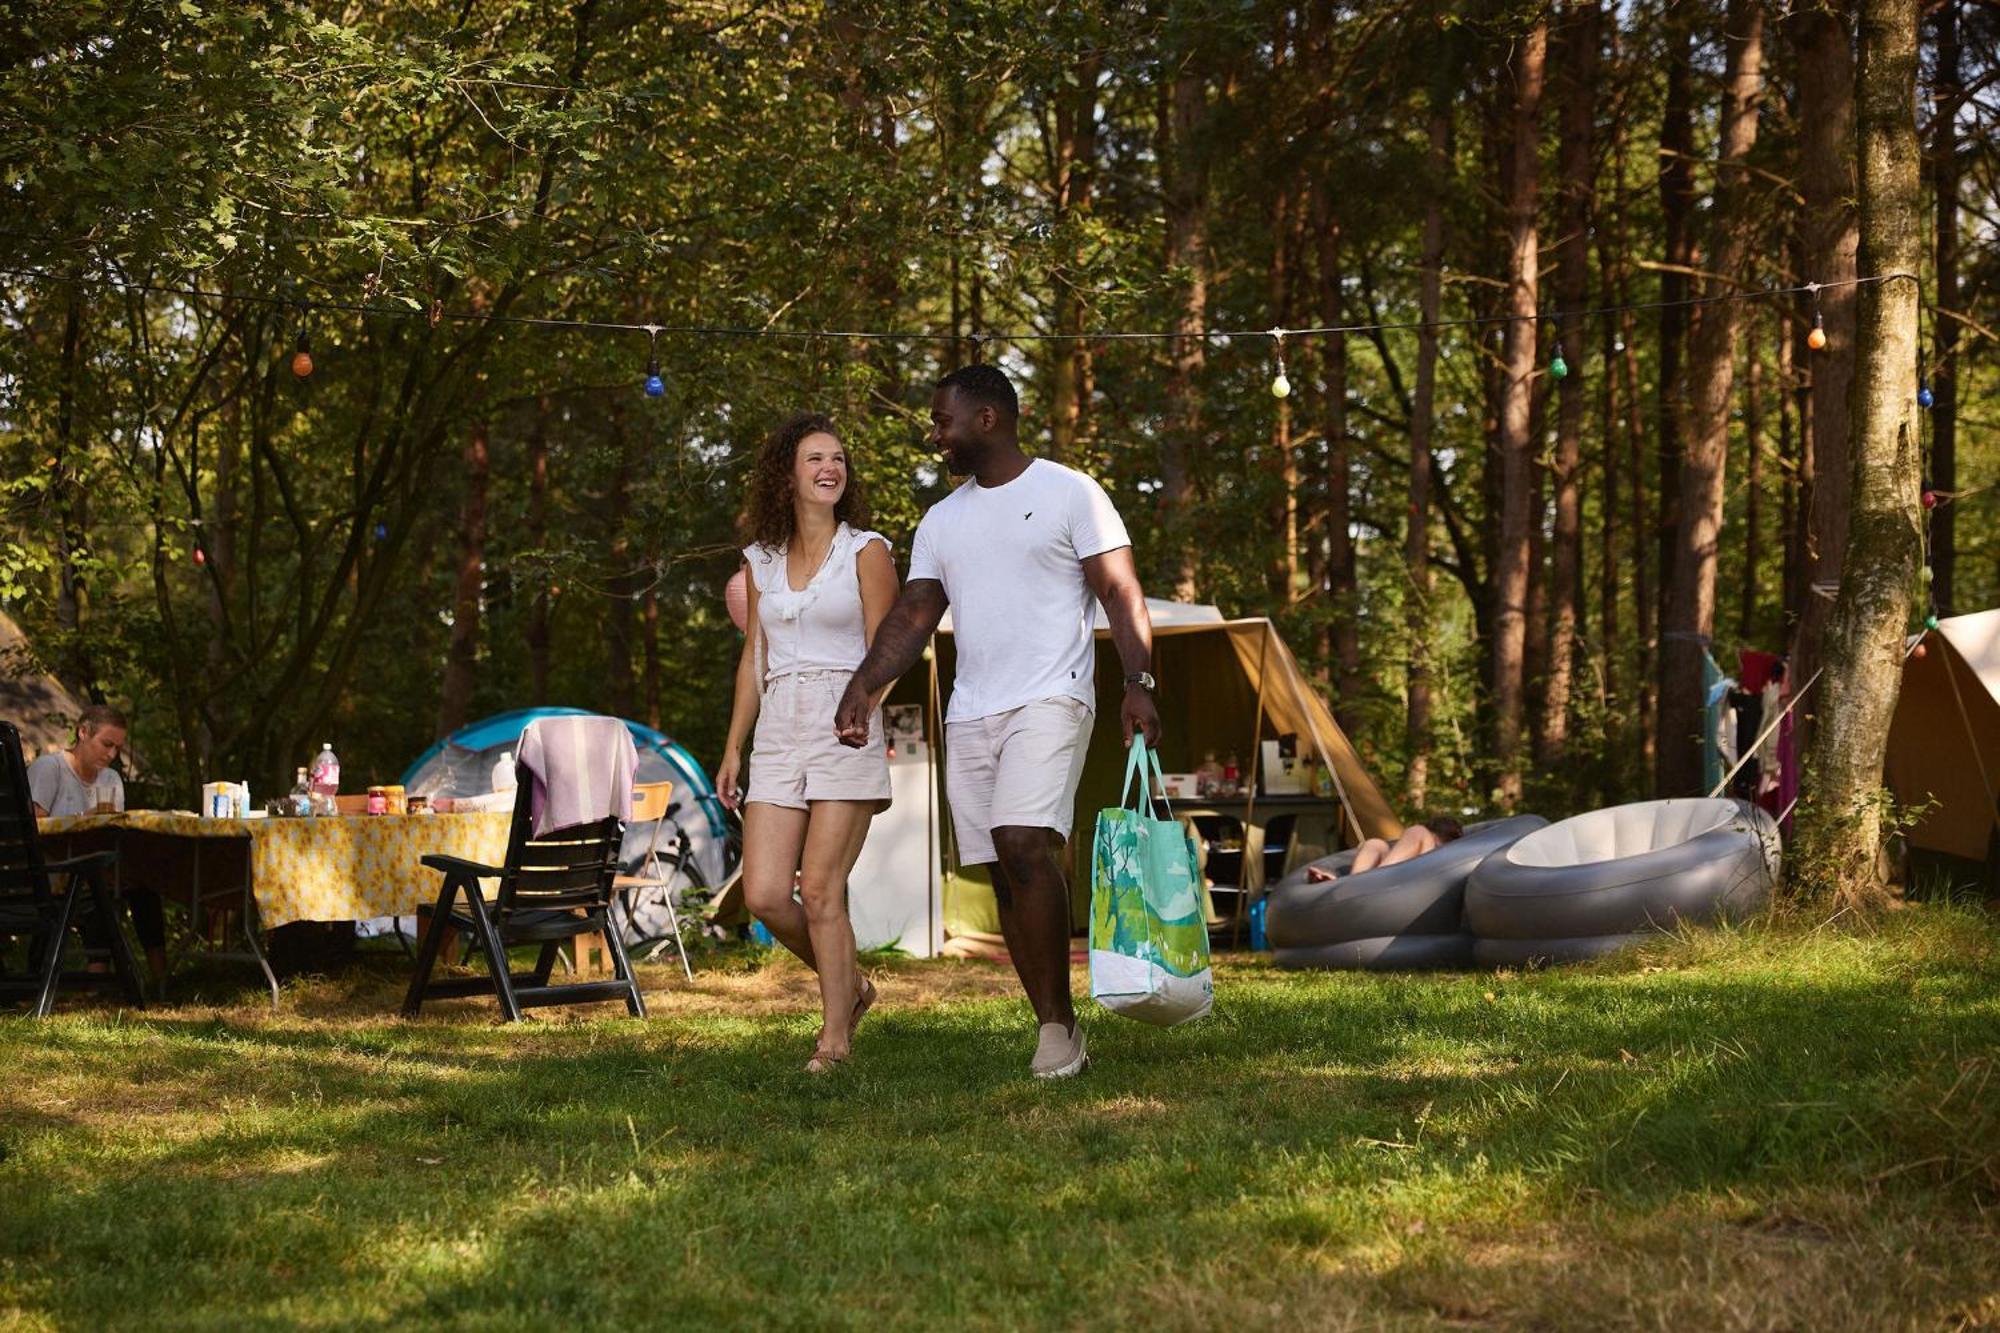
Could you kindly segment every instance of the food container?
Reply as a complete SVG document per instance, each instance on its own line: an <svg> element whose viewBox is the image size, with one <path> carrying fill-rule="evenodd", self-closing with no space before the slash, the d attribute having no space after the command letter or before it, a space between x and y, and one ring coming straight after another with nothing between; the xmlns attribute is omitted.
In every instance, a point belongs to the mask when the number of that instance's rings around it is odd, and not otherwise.
<svg viewBox="0 0 2000 1333"><path fill-rule="evenodd" d="M381 815L388 812L387 799L384 788L380 786L370 786L367 791L365 811L370 815Z"/></svg>
<svg viewBox="0 0 2000 1333"><path fill-rule="evenodd" d="M405 788L397 783L383 786L387 814L400 815L407 813Z"/></svg>
<svg viewBox="0 0 2000 1333"><path fill-rule="evenodd" d="M427 796L420 794L407 795L405 813L412 815L421 815L431 813Z"/></svg>

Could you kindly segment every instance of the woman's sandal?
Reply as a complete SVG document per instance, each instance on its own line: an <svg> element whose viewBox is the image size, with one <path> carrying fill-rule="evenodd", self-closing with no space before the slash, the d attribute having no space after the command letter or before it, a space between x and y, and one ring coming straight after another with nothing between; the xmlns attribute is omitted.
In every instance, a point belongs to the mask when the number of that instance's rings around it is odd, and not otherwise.
<svg viewBox="0 0 2000 1333"><path fill-rule="evenodd" d="M856 998L850 1021L850 1037L857 1028L860 1022L872 1008L879 995L878 989L864 977L861 982L865 988Z"/></svg>
<svg viewBox="0 0 2000 1333"><path fill-rule="evenodd" d="M829 1074L847 1061L848 1056L838 1055L822 1049L816 1049L804 1068L805 1072L815 1075Z"/></svg>

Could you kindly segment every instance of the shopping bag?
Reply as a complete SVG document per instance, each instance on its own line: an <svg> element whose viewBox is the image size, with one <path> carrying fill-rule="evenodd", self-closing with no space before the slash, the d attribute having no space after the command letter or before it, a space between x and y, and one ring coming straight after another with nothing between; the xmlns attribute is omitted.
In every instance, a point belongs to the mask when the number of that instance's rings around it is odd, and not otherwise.
<svg viewBox="0 0 2000 1333"><path fill-rule="evenodd" d="M1133 736L1120 806L1099 812L1093 845L1090 965L1093 998L1115 1013L1167 1027L1207 1015L1213 1006L1212 974L1204 899L1194 843L1179 821L1152 817L1150 795L1161 768L1142 734Z"/></svg>

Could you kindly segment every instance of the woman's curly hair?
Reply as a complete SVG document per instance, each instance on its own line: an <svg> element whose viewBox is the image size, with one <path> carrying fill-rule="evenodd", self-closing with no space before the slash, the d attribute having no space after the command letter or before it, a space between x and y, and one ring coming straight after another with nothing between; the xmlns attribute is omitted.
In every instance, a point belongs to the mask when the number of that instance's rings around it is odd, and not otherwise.
<svg viewBox="0 0 2000 1333"><path fill-rule="evenodd" d="M763 442L751 463L745 507L738 523L743 542L773 549L784 547L793 536L796 522L792 480L800 443L811 434L824 433L842 439L831 418L821 413L801 412L785 420ZM856 528L866 528L871 518L852 455L848 455L847 486L835 508L835 519Z"/></svg>

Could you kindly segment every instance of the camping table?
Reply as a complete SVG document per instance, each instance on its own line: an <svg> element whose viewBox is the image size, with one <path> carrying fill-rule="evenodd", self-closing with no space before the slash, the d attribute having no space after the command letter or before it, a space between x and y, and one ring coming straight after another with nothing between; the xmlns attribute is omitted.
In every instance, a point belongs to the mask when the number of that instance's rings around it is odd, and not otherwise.
<svg viewBox="0 0 2000 1333"><path fill-rule="evenodd" d="M412 914L436 897L439 876L421 865L424 855L445 854L493 865L505 859L512 812L300 818L207 819L186 812L132 811L54 818L38 821L43 838L75 850L118 849L118 878L129 870L163 895L184 898L192 909L238 893L247 953L218 955L255 963L263 973L276 1008L279 988L258 939L258 929L303 921L351 921Z"/></svg>

